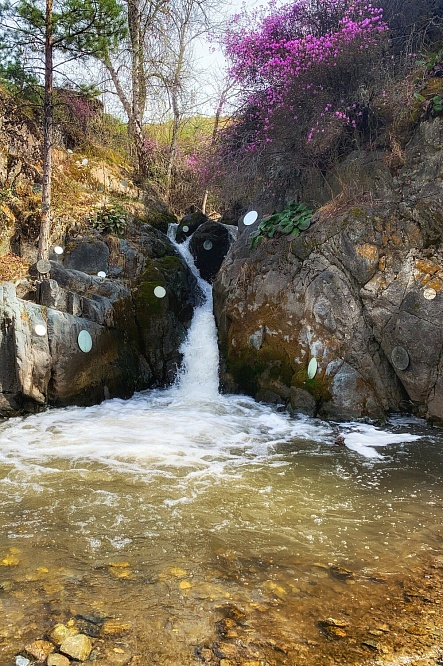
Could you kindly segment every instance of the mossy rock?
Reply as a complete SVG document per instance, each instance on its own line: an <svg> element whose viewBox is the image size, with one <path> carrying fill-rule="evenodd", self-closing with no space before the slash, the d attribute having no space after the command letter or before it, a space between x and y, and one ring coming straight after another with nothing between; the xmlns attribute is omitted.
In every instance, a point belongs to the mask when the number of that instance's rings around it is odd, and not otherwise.
<svg viewBox="0 0 443 666"><path fill-rule="evenodd" d="M330 379L318 374L313 378L309 380L307 373L307 368L301 368L292 376L291 385L308 392L316 401L327 402L333 399L330 390Z"/></svg>
<svg viewBox="0 0 443 666"><path fill-rule="evenodd" d="M165 285L177 271L180 271L183 267L181 260L177 255L162 255L164 256L146 259L145 268L138 280L138 284L142 284L146 281L161 281L157 283L164 287Z"/></svg>
<svg viewBox="0 0 443 666"><path fill-rule="evenodd" d="M181 243L188 237L194 233L202 224L209 221L209 219L205 214L200 211L196 211L183 217L179 224L176 234L176 238L177 242Z"/></svg>
<svg viewBox="0 0 443 666"><path fill-rule="evenodd" d="M159 266L160 270L172 275L182 268L182 262L179 256L173 255L166 255L156 260L157 265Z"/></svg>
<svg viewBox="0 0 443 666"><path fill-rule="evenodd" d="M241 353L241 355L234 355L231 349L227 356L226 365L227 372L231 375L237 386L248 395L256 397L259 391L262 392L268 390L274 391L276 383L280 383L290 389L293 372L288 357L280 351L268 346L265 346L259 350L250 349Z"/></svg>
<svg viewBox="0 0 443 666"><path fill-rule="evenodd" d="M161 212L157 213L152 213L148 215L145 221L153 227L158 230L167 235L169 224L177 224L178 220L175 215L169 212Z"/></svg>
<svg viewBox="0 0 443 666"><path fill-rule="evenodd" d="M166 299L159 298L155 295L154 291L157 286L162 286L166 288L162 278L152 281L143 281L136 293L135 298L136 307L138 311L138 317L143 319L143 312L145 316L160 315L166 311Z"/></svg>
<svg viewBox="0 0 443 666"><path fill-rule="evenodd" d="M165 255L159 258L147 259L143 273L139 276L134 296L139 319L144 320L153 316L170 314L180 319L189 308L183 306L183 301L186 297L187 286L186 281L186 269L180 257L176 255ZM168 295L162 299L153 294L156 287L163 287ZM190 306L191 311L189 315L192 319L192 306Z"/></svg>
<svg viewBox="0 0 443 666"><path fill-rule="evenodd" d="M227 360L227 370L232 377L236 385L248 396L255 397L259 388L259 378L266 368L265 364L254 362L248 359L229 356Z"/></svg>

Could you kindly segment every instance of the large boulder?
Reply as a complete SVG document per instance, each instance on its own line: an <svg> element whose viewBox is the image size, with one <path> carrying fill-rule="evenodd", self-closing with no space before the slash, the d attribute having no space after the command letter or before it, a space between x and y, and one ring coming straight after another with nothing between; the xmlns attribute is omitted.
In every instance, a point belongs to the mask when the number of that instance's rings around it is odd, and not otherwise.
<svg viewBox="0 0 443 666"><path fill-rule="evenodd" d="M330 204L319 212L311 228L292 241L286 236L264 241L252 252L248 233L244 232L231 249L214 284L215 309L225 370L224 381L230 389L241 390L263 400L285 403L291 409L334 419L383 418L389 410L410 409L421 415L443 421L443 365L441 361L443 306L443 259L441 202L443 198L443 125L439 119L429 123L423 123L407 148L405 166L396 177L375 182L372 188L379 198L371 197L370 183L365 180L365 195L346 208ZM318 367L315 376L308 376L308 365L315 357ZM378 170L374 164L372 172L378 176L385 169L382 163ZM366 164L369 158L363 153L360 160Z"/></svg>
<svg viewBox="0 0 443 666"><path fill-rule="evenodd" d="M237 228L212 221L207 221L198 227L192 236L190 243L189 248L202 278L208 282L212 283L230 247L237 236Z"/></svg>
<svg viewBox="0 0 443 666"><path fill-rule="evenodd" d="M209 221L209 219L203 212L195 210L182 218L176 230L176 242L181 243L184 241L190 236L203 224Z"/></svg>
<svg viewBox="0 0 443 666"><path fill-rule="evenodd" d="M109 249L107 245L103 240L97 239L91 239L80 243L70 243L65 250L64 257L64 267L70 268L91 274L96 274L99 272L109 272Z"/></svg>

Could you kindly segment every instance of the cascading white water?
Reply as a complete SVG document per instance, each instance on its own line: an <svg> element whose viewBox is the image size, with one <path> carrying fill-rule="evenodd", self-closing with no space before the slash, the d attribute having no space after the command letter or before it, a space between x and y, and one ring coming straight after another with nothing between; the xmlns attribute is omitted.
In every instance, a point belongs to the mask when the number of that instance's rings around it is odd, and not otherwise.
<svg viewBox="0 0 443 666"><path fill-rule="evenodd" d="M216 326L213 311L212 290L211 285L201 278L189 249L190 237L182 244L175 243L176 225L169 225L168 236L195 276L199 287L203 295L203 303L196 308L188 335L180 350L183 355L183 366L178 378L178 386L181 397L190 401L213 400L219 396L219 357Z"/></svg>

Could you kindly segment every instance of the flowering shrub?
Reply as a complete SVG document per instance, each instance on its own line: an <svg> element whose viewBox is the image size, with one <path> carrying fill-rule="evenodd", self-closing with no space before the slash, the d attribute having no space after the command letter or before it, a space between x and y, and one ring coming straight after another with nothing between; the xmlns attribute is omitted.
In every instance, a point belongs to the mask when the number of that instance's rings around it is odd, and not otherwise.
<svg viewBox="0 0 443 666"><path fill-rule="evenodd" d="M275 178L286 177L285 164L292 168L304 168L315 161L322 168L345 140L350 143L358 137L365 139L371 124L369 104L373 83L378 76L386 41L387 25L383 22L382 11L367 0L296 0L266 15L256 13L254 17L256 26L251 29L251 19L242 14L235 16L224 39L225 52L231 62L230 74L244 92L234 124L223 135L219 158L236 155L236 160L255 154L260 164L256 163L258 170Z"/></svg>
<svg viewBox="0 0 443 666"><path fill-rule="evenodd" d="M97 93L94 89L85 91L66 88L55 89L54 98L55 107L54 112L54 120L62 135L66 147L73 149L80 147L88 143L88 136L91 132L92 125L97 116L102 115L102 104L97 98Z"/></svg>
<svg viewBox="0 0 443 666"><path fill-rule="evenodd" d="M293 119L298 120L296 109L297 95L319 95L324 88L323 77L328 76L327 71L342 65L343 59L348 60L357 55L356 51L367 51L377 45L379 36L386 32L387 26L382 20L382 10L374 7L366 0L324 0L312 3L307 0L299 0L294 4L286 5L270 16L264 17L258 29L248 33L244 27L237 29L238 16L226 35L225 49L232 62L231 76L244 87L248 88L248 104L256 105L260 112L260 118L265 133L271 127L276 109L283 108L293 113ZM349 121L349 115L344 98L338 101L334 99L318 110L319 118L329 114L343 121Z"/></svg>

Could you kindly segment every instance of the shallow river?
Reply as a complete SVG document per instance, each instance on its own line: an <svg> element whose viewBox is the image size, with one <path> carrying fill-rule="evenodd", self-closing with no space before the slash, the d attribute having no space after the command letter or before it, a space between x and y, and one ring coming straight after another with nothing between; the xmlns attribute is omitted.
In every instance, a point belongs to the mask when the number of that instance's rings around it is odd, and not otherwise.
<svg viewBox="0 0 443 666"><path fill-rule="evenodd" d="M8 666L28 642L41 637L56 623L72 619L95 639L92 659L97 665L152 664L288 665L441 663L438 646L442 644L441 584L443 433L419 421L395 419L383 430L364 424L333 425L306 418L295 419L243 396L218 395L216 337L209 299L197 312L184 352L185 366L177 387L140 394L128 401L112 400L91 408L71 408L8 421L0 425L0 665ZM346 446L335 445L338 435L344 436Z"/></svg>

